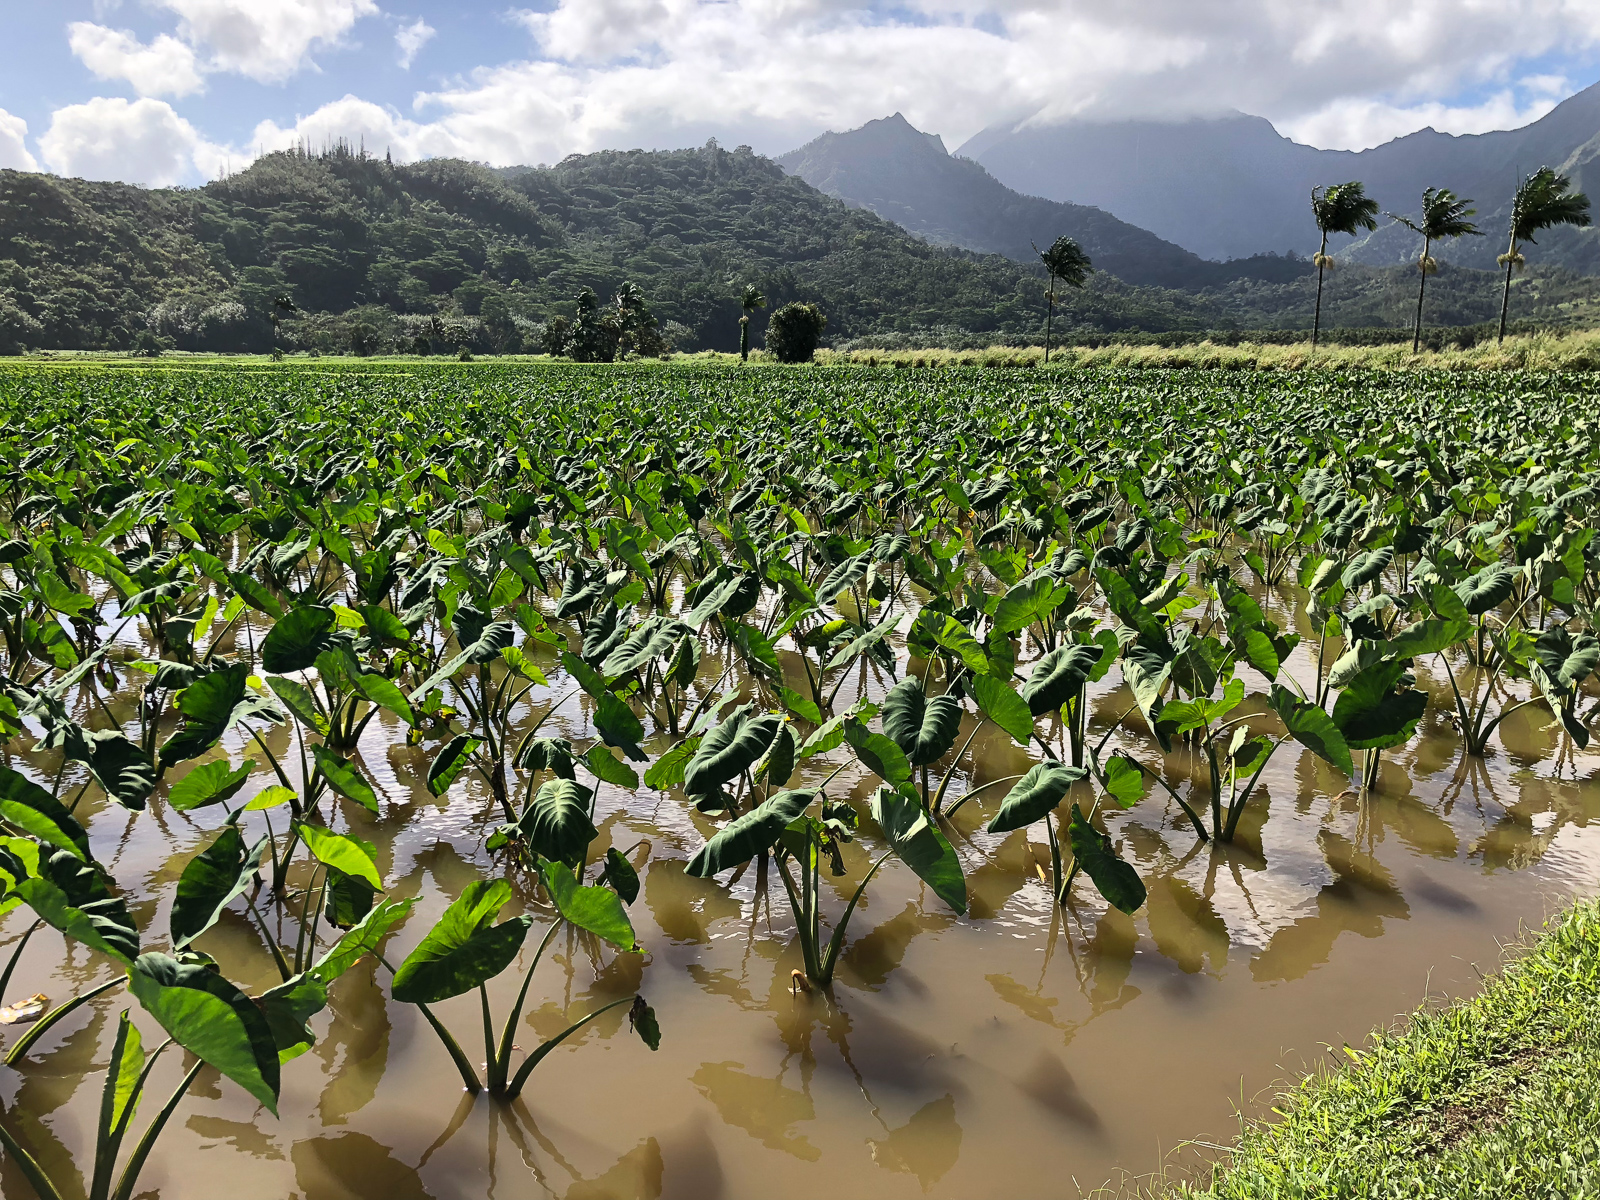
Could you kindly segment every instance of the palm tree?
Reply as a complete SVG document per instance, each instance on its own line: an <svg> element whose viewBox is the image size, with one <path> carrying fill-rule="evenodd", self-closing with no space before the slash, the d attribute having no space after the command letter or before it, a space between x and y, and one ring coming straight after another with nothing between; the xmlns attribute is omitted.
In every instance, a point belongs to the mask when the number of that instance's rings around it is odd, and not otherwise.
<svg viewBox="0 0 1600 1200"><path fill-rule="evenodd" d="M1039 251L1035 243L1033 247L1045 265L1050 278L1047 315L1047 336L1044 362L1048 364L1050 352L1056 280L1075 288L1083 287L1088 277L1094 271L1090 258L1074 240L1066 236L1060 236L1047 251Z"/></svg>
<svg viewBox="0 0 1600 1200"><path fill-rule="evenodd" d="M740 352L742 361L748 361L750 314L755 311L766 306L766 298L754 284L745 284L741 299L741 304L744 314L740 319Z"/></svg>
<svg viewBox="0 0 1600 1200"><path fill-rule="evenodd" d="M1548 167L1542 167L1522 181L1515 194L1510 225L1510 243L1507 253L1498 256L1497 261L1506 267L1498 340L1502 343L1506 332L1510 285L1513 270L1522 268L1525 260L1519 249L1519 243L1535 244L1534 233L1559 224L1586 226L1590 224L1589 212L1590 202L1585 194L1570 192L1571 180Z"/></svg>
<svg viewBox="0 0 1600 1200"><path fill-rule="evenodd" d="M1334 233L1354 235L1360 230L1374 231L1379 208L1376 201L1366 197L1362 182L1354 181L1312 189L1311 202L1315 219L1321 233L1321 246L1314 260L1318 270L1318 276L1312 347L1313 353L1317 347L1320 325L1320 311L1324 270L1332 267L1333 262L1326 252L1328 236Z"/></svg>
<svg viewBox="0 0 1600 1200"><path fill-rule="evenodd" d="M1471 200L1460 199L1449 189L1427 188L1424 193L1420 223L1403 216L1391 213L1384 214L1424 236L1424 244L1419 263L1420 283L1414 330L1413 354L1418 352L1426 281L1429 274L1436 272L1437 264L1429 253L1432 242L1467 235L1482 236L1482 232L1466 219L1476 213Z"/></svg>

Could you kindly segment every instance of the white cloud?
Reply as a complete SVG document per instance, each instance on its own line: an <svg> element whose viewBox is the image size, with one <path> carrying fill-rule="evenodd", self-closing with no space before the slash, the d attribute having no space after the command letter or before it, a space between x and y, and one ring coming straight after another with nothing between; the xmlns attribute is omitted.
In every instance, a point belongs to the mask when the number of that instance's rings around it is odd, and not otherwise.
<svg viewBox="0 0 1600 1200"><path fill-rule="evenodd" d="M222 172L227 152L207 141L165 101L146 98L135 100L99 97L53 112L50 126L38 140L42 157L51 170L61 175L162 186Z"/></svg>
<svg viewBox="0 0 1600 1200"><path fill-rule="evenodd" d="M179 16L179 35L198 51L209 54L206 70L236 72L261 82L281 82L303 67L313 47L337 44L359 19L379 13L375 0L155 0L162 7Z"/></svg>
<svg viewBox="0 0 1600 1200"><path fill-rule="evenodd" d="M1520 104L1510 90L1502 90L1475 105L1455 106L1434 102L1401 107L1375 100L1355 98L1340 100L1319 111L1279 125L1279 131L1299 142L1329 149L1364 150L1426 127L1458 134L1468 134L1520 127L1540 118L1554 108L1559 98L1539 97Z"/></svg>
<svg viewBox="0 0 1600 1200"><path fill-rule="evenodd" d="M203 85L193 50L186 44L169 35L158 35L150 45L141 44L131 33L80 20L68 26L69 44L72 51L97 78L126 80L142 95L187 95L200 89Z"/></svg>
<svg viewBox="0 0 1600 1200"><path fill-rule="evenodd" d="M400 52L399 65L408 70L425 44L434 37L437 31L419 17L413 22L403 26L395 33L395 41Z"/></svg>
<svg viewBox="0 0 1600 1200"><path fill-rule="evenodd" d="M897 110L954 146L989 123L1030 115L1046 123L1075 116L1202 115L1237 109L1266 116L1302 139L1329 146L1358 146L1431 123L1454 133L1514 125L1542 114L1556 97L1547 79L1515 80L1516 64L1556 52L1577 56L1600 49L1600 4L1585 0L1377 0L1135 0L909 0L882 9L829 0L562 0L549 12L513 14L532 34L537 57L472 72L445 90L418 94L408 117L349 96L284 128L263 125L271 137L367 136L369 148L382 140L398 155L453 154L504 164L557 161L566 154L608 147L689 145L712 135L780 152L826 128L846 129ZM233 3L238 0L159 0L167 6ZM1476 93L1488 98L1453 104L1438 99Z"/></svg>
<svg viewBox="0 0 1600 1200"><path fill-rule="evenodd" d="M0 108L0 169L6 168L25 171L36 171L39 165L26 146L27 123L23 119Z"/></svg>

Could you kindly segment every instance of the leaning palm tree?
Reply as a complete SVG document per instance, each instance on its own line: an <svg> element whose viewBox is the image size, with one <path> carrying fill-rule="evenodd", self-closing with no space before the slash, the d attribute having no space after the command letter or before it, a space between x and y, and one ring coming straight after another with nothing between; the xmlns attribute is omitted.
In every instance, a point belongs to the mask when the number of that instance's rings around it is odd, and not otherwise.
<svg viewBox="0 0 1600 1200"><path fill-rule="evenodd" d="M1510 225L1510 241L1508 251L1496 260L1506 268L1498 341L1503 342L1506 330L1511 279L1513 271L1522 267L1526 262L1519 250L1519 243L1535 244L1534 233L1559 224L1588 226L1590 202L1586 194L1570 192L1571 180L1548 167L1542 167L1522 181L1515 195Z"/></svg>
<svg viewBox="0 0 1600 1200"><path fill-rule="evenodd" d="M1094 271L1090 258L1074 240L1066 236L1060 236L1047 251L1039 251L1035 243L1033 247L1045 265L1050 278L1047 315L1047 335L1044 362L1048 364L1050 352L1056 280L1075 288L1083 287L1088 277Z"/></svg>
<svg viewBox="0 0 1600 1200"><path fill-rule="evenodd" d="M1314 317L1312 352L1317 348L1320 326L1320 309L1325 269L1331 269L1333 262L1326 252L1329 235L1335 233L1354 235L1360 230L1374 231L1379 208L1376 201L1366 197L1362 182L1354 181L1313 189L1310 195L1313 212L1321 234L1320 249L1314 260L1318 270L1316 303Z"/></svg>
<svg viewBox="0 0 1600 1200"><path fill-rule="evenodd" d="M1427 188L1424 193L1420 222L1392 213L1384 214L1424 236L1424 244L1419 263L1420 282L1414 329L1413 354L1420 348L1420 334L1426 278L1437 271L1437 264L1430 254L1432 242L1467 235L1482 236L1482 232L1466 219L1476 213L1471 200L1460 199L1449 189Z"/></svg>
<svg viewBox="0 0 1600 1200"><path fill-rule="evenodd" d="M748 361L749 345L749 332L751 313L758 309L765 307L767 302L764 296L754 284L748 284L744 287L741 299L743 314L740 320L740 352L742 361Z"/></svg>

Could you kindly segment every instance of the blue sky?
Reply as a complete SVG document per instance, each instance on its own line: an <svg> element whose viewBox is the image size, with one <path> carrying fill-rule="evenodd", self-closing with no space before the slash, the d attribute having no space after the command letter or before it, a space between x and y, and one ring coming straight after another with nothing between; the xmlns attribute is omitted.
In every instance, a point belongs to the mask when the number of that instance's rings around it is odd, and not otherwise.
<svg viewBox="0 0 1600 1200"><path fill-rule="evenodd" d="M348 137L408 159L448 153L498 163L547 162L594 148L691 146L710 137L772 153L897 110L953 147L995 121L1198 115L1237 109L1269 117L1284 134L1321 146L1359 148L1426 126L1462 133L1522 125L1600 77L1600 0L934 0L868 6L833 0L534 0L523 5L367 0L2 0L0 25L11 50L0 83L0 165L154 184L199 182L293 141Z"/></svg>

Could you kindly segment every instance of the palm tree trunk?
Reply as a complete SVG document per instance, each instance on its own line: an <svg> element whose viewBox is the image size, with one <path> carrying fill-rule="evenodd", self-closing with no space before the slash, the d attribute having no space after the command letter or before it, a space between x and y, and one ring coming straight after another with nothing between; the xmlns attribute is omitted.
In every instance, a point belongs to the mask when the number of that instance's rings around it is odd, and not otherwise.
<svg viewBox="0 0 1600 1200"><path fill-rule="evenodd" d="M1047 335L1044 360L1045 364L1049 362L1053 318L1054 298L1054 277L1052 273L1048 296L1047 319Z"/></svg>
<svg viewBox="0 0 1600 1200"><path fill-rule="evenodd" d="M1414 328L1413 354L1418 352L1420 345L1420 332L1423 309L1423 304L1427 274L1427 264L1431 240L1425 238L1424 250L1419 265L1419 271L1420 281Z"/></svg>
<svg viewBox="0 0 1600 1200"><path fill-rule="evenodd" d="M1326 231L1321 237L1321 248L1318 255L1318 268L1317 289L1314 319L1312 346L1312 353L1317 349L1320 325L1320 309L1323 284L1323 278L1326 243Z"/></svg>
<svg viewBox="0 0 1600 1200"><path fill-rule="evenodd" d="M749 337L749 318L747 314L740 320L740 353L742 361L748 361Z"/></svg>
<svg viewBox="0 0 1600 1200"><path fill-rule="evenodd" d="M1510 241L1504 286L1497 344L1502 344L1506 333L1509 301L1509 291L1516 252L1516 242L1514 238Z"/></svg>

